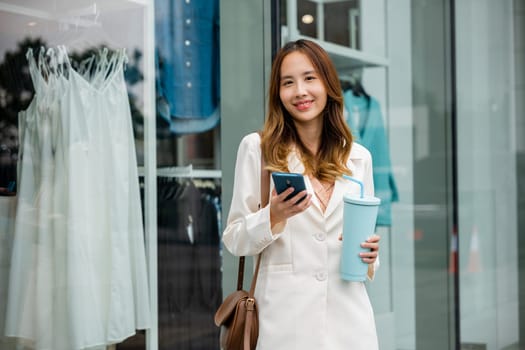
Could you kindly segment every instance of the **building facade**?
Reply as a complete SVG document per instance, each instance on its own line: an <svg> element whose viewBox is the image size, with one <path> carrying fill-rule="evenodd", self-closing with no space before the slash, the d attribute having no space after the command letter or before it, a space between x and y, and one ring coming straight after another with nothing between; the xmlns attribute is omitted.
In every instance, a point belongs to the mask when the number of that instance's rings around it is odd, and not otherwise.
<svg viewBox="0 0 525 350"><path fill-rule="evenodd" d="M337 66L345 99L346 119L356 138L373 153L375 192L382 200L376 230L381 236L381 266L374 281L366 283L375 313L381 349L403 350L418 349L522 349L525 342L525 304L522 250L525 212L525 72L525 0L114 0L99 2L80 0L0 1L0 349L67 349L219 349L219 331L212 318L223 297L236 287L237 259L221 247L221 232L230 206L237 146L244 135L261 128L265 116L268 79L273 55L284 42L301 38L314 39L328 51Z"/></svg>

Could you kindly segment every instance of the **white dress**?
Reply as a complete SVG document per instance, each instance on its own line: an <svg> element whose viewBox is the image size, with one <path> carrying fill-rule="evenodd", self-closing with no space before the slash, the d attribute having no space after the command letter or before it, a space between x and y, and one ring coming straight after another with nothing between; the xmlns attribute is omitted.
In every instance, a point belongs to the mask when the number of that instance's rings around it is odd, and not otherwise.
<svg viewBox="0 0 525 350"><path fill-rule="evenodd" d="M98 71L93 75L72 70L64 46L47 51L56 67L45 81L41 74L46 68L41 55L36 61L30 51L28 58L36 94L28 109L20 113L20 127L23 155L20 163L18 202L11 264L6 325L6 335L28 340L35 349L64 350L87 349L120 342L135 333L136 329L149 328L149 293L147 283L144 237L136 160L128 97L123 72L126 57L124 51L102 52L97 58Z"/></svg>

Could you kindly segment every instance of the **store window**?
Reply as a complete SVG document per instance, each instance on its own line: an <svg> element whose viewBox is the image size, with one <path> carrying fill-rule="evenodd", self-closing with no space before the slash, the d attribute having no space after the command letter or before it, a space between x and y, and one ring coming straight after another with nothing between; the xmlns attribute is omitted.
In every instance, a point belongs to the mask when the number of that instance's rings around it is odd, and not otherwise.
<svg viewBox="0 0 525 350"><path fill-rule="evenodd" d="M106 349L218 349L219 328L213 323L213 315L222 299L220 241L221 219L219 1L197 0L134 1L118 0L100 3L87 1L0 1L0 133L1 151L0 182L0 348L73 349L95 348Z"/></svg>
<svg viewBox="0 0 525 350"><path fill-rule="evenodd" d="M430 1L342 0L233 1L203 0L22 1L2 0L0 6L0 349L65 349L218 349L219 330L213 323L214 310L235 285L237 262L220 244L221 224L231 197L235 151L242 136L262 126L268 73L275 47L302 37L314 39L330 53L338 70L345 99L346 119L356 138L373 153L376 194L383 199L376 232L382 236L381 267L374 281L366 284L374 308L381 349L520 349L525 335L523 280L523 189L524 117L523 48L525 1Z"/></svg>
<svg viewBox="0 0 525 350"><path fill-rule="evenodd" d="M347 109L347 121L359 141L372 151L376 192L388 206L379 214L377 232L382 236L381 269L375 282L366 284L375 310L381 349L519 349L523 332L521 273L523 269L520 256L522 241L518 234L522 226L522 173L523 97L523 1L487 2L457 1L325 1L289 0L281 3L279 42L304 38L315 39L330 53L338 69Z"/></svg>
<svg viewBox="0 0 525 350"><path fill-rule="evenodd" d="M518 0L494 3L489 1L475 2L455 1L456 19L457 116L458 200L459 263L458 267L460 290L460 333L461 343L475 348L494 349L523 349L523 297L520 286L524 266L520 258L524 240L518 234L523 232L523 201L519 199L523 191L523 127L524 123L523 98L523 73L524 61L523 30L525 2Z"/></svg>
<svg viewBox="0 0 525 350"><path fill-rule="evenodd" d="M148 68L154 53L148 51L152 36L148 28L149 6L147 2L127 1L97 2L81 1L2 1L0 7L0 120L2 157L0 179L0 349L105 349L132 338L144 344L145 332L156 323L151 308L150 277L143 212L148 209L141 200L143 189L138 178L152 153L144 134L151 114L152 70Z"/></svg>

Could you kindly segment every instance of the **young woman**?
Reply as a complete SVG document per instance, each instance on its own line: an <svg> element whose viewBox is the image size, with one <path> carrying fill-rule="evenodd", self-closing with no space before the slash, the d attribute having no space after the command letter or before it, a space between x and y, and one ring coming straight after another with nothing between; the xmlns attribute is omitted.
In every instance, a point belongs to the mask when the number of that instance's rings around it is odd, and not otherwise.
<svg viewBox="0 0 525 350"><path fill-rule="evenodd" d="M258 304L259 326L258 350L300 349L305 350L372 350L378 347L373 311L363 282L350 282L340 279L339 266L342 245L343 195L348 192L359 193L359 185L343 178L345 173L363 181L366 195L373 195L372 160L369 152L362 146L353 142L351 133L343 118L343 97L336 70L328 55L319 45L306 39L287 43L276 55L271 71L269 93L269 107L261 138L257 132L244 137L238 149L232 202L223 238L224 245L234 255L262 255L255 295ZM260 193L261 156L268 171L291 172L304 174L307 190L286 201L286 197L293 192L292 187L278 195L272 187L269 205L259 209ZM361 245L371 250L361 255L362 260L369 264L368 277L372 279L378 265L379 235L374 235Z"/></svg>

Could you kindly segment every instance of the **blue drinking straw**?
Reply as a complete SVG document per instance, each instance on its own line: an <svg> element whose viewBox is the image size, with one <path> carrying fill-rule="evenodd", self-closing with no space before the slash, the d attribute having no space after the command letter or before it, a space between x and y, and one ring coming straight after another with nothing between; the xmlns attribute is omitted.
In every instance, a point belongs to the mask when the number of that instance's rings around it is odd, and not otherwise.
<svg viewBox="0 0 525 350"><path fill-rule="evenodd" d="M360 188L360 198L363 198L364 196L364 186L362 182L361 181L354 178L350 176L346 175L343 174L343 177L349 180L359 184Z"/></svg>

